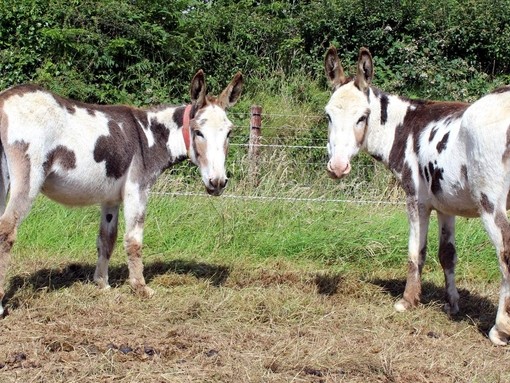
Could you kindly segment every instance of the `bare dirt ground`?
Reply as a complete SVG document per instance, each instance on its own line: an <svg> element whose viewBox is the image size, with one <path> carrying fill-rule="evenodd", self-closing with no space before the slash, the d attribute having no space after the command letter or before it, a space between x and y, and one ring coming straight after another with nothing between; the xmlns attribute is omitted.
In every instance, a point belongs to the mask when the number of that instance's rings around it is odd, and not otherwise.
<svg viewBox="0 0 510 383"><path fill-rule="evenodd" d="M485 336L495 317L498 285L468 285L460 281L462 314L450 319L441 311L442 287L428 282L424 286L424 304L415 310L402 314L395 313L391 305L403 290L403 272L385 272L361 279L356 274L342 275L297 268L290 263L280 262L267 263L256 267L239 264L229 266L180 260L147 263L145 276L157 295L149 300L142 300L133 295L124 283L127 271L123 264L111 268L112 289L101 293L90 281L94 267L92 263L29 261L16 260L10 275L11 288L8 293L8 315L1 321L0 382L343 382L510 382L510 348L494 347Z"/></svg>

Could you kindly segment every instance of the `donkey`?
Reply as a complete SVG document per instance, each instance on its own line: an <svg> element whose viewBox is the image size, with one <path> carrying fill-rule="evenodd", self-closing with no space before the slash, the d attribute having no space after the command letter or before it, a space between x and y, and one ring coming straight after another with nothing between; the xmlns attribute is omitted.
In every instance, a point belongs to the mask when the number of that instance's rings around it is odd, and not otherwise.
<svg viewBox="0 0 510 383"><path fill-rule="evenodd" d="M506 345L510 338L510 226L506 214L510 181L510 86L487 96L472 105L466 103L412 100L386 93L372 86L374 67L370 51L361 47L357 64L357 74L351 79L345 75L335 48L331 46L325 55L325 71L334 91L325 109L328 120L328 159L327 170L332 178L341 178L349 174L351 168L350 159L362 149L391 170L405 192L409 225L408 262L407 280L402 299L395 303L395 309L401 312L419 305L421 292L421 275L426 256L427 236L431 210L437 211L439 230L439 259L445 276L446 301L445 310L450 316L459 312L459 294L455 284L454 274L457 257L455 246L455 216L474 217L481 216L488 232L498 251L503 280L496 323L488 335L494 344Z"/></svg>
<svg viewBox="0 0 510 383"><path fill-rule="evenodd" d="M124 205L125 230L124 245L128 259L129 283L134 292L143 297L151 297L154 291L146 285L141 257L144 222L150 188L162 172L173 165L187 159L199 167L202 180L208 193L217 196L221 194L227 183L225 164L230 132L233 126L224 111L236 103L241 94L243 79L239 71L218 98L207 95L204 71L199 70L191 81L191 104L183 106L162 105L145 109L119 105L93 105L66 99L34 85L15 86L0 93L0 210L0 301L5 295L4 284L11 250L16 238L17 228L28 213L37 195L41 192L54 201L71 206L99 204L101 208L100 226L97 241L98 260L93 278L99 288L108 289L108 265L116 240L120 203ZM0 303L0 316L4 308Z"/></svg>

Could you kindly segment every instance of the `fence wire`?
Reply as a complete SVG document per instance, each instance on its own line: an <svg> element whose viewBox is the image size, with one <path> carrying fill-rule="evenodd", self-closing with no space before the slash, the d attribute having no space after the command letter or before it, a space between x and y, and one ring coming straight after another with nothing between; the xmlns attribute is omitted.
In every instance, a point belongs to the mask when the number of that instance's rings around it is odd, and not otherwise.
<svg viewBox="0 0 510 383"><path fill-rule="evenodd" d="M361 155L352 161L352 172L345 180L334 182L328 178L325 171L327 160L327 126L322 115L296 115L280 113L262 114L261 119L262 123L260 135L256 144L250 143L250 113L229 113L235 123L234 134L230 139L230 151L227 161L230 181L226 192L221 198L242 200L308 203L338 203L372 205L404 205L403 199L390 173L368 156ZM209 198L203 193L195 171L181 170L171 171L171 180L165 181L154 190L151 194L177 197L188 197ZM256 148L259 155L256 159L250 159L248 155L250 149ZM282 117L294 122L282 123Z"/></svg>

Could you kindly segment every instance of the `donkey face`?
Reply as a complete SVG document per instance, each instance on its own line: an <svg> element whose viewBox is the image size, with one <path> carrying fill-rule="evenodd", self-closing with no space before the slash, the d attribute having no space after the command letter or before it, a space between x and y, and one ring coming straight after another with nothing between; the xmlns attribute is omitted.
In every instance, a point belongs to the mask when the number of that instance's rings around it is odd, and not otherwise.
<svg viewBox="0 0 510 383"><path fill-rule="evenodd" d="M222 193L228 181L225 168L225 162L228 149L228 141L233 125L227 116L225 110L236 103L241 93L242 85L242 75L238 72L218 98L206 96L206 90L204 73L200 70L192 80L191 89L191 99L195 106L195 115L190 122L191 140L189 155L190 160L199 167L202 179L209 194L217 196Z"/></svg>
<svg viewBox="0 0 510 383"><path fill-rule="evenodd" d="M357 154L364 141L366 127L370 111L367 93L372 79L373 69L371 55L367 49L362 48L359 56L357 74L354 80L346 78L335 47L330 47L326 55L325 68L326 74L333 88L333 93L325 109L328 119L328 146L329 161L326 169L332 178L341 178L347 175L351 169L350 161L351 157Z"/></svg>

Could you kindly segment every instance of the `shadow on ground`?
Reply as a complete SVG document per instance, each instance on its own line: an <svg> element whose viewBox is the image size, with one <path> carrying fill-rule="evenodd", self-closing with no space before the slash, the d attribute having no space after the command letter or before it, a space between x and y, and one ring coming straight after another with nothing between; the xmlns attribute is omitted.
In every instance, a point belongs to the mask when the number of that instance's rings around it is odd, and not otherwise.
<svg viewBox="0 0 510 383"><path fill-rule="evenodd" d="M45 268L37 271L29 275L16 275L11 278L9 286L4 299L4 304L7 300L9 308L14 309L20 305L14 297L17 291L22 288L29 288L35 291L42 289L47 289L51 291L69 287L78 282L83 282L92 281L95 269L95 265L82 263L70 263L64 267L58 268ZM223 284L230 274L230 270L227 266L210 264L206 263L182 260L173 260L167 262L159 261L148 264L144 266L144 274L147 284L155 278L155 277L169 273L188 274L200 279L208 280L214 286L219 286ZM109 281L111 286L118 286L124 283L128 277L128 270L127 265L111 265L109 268Z"/></svg>
<svg viewBox="0 0 510 383"><path fill-rule="evenodd" d="M494 323L497 311L497 307L486 297L465 289L459 289L460 300L459 305L460 312L456 315L450 317L454 321L466 321L476 326L480 332L486 335ZM443 286L439 287L429 282L422 283L422 296L421 300L423 304L437 303L441 308L444 303L445 291ZM368 282L382 288L382 290L397 299L402 297L405 287L405 280L391 279L375 279Z"/></svg>

